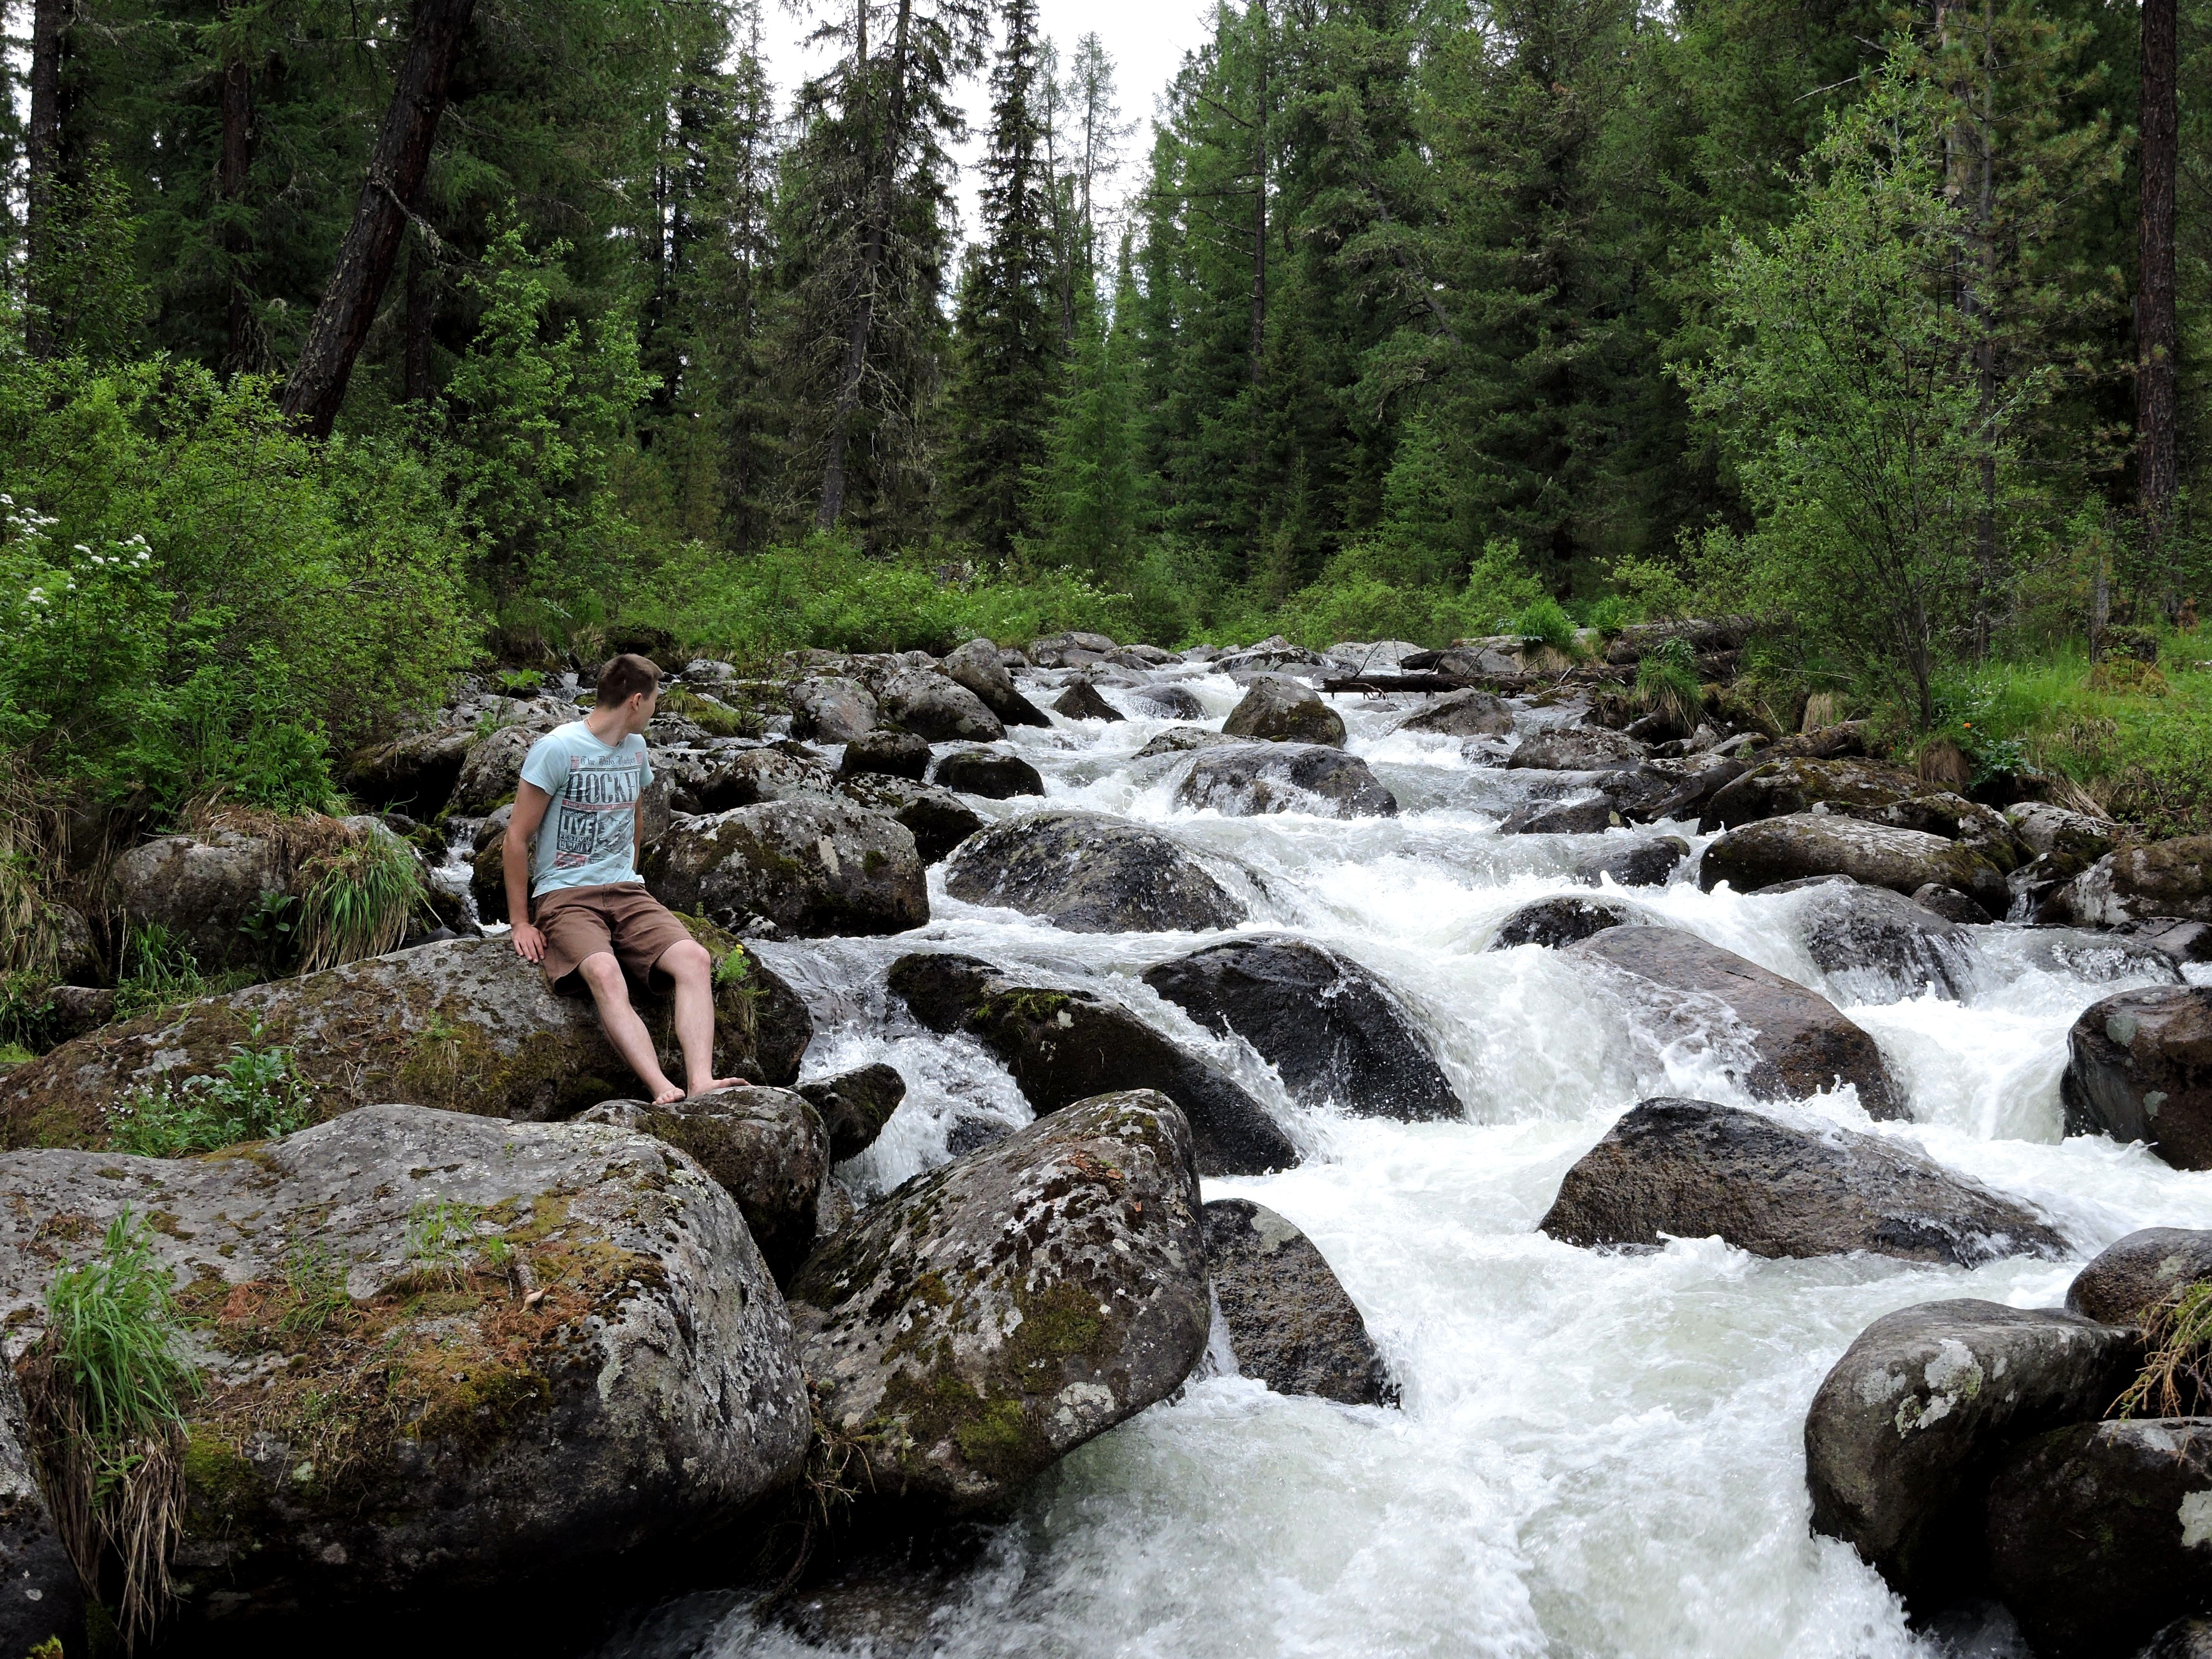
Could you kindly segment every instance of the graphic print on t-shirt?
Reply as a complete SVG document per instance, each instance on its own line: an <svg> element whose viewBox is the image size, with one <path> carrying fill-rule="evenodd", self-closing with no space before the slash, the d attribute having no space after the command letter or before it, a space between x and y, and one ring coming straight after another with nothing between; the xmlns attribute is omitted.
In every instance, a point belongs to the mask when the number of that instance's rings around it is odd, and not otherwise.
<svg viewBox="0 0 2212 1659"><path fill-rule="evenodd" d="M635 838L635 809L639 798L641 754L630 750L591 756L572 750L568 754L568 775L560 797L553 866L556 870L580 868L605 857L621 855Z"/></svg>

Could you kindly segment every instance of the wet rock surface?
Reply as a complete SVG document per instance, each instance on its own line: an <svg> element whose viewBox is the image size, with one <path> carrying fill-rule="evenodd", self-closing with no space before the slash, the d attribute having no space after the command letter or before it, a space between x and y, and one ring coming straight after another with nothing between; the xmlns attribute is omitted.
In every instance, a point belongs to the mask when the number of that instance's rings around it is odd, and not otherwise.
<svg viewBox="0 0 2212 1659"><path fill-rule="evenodd" d="M646 864L647 885L670 908L703 915L736 930L764 923L787 935L883 934L921 927L930 918L922 863L913 835L896 820L842 799L808 797L678 820Z"/></svg>
<svg viewBox="0 0 2212 1659"><path fill-rule="evenodd" d="M907 1085L900 1073L887 1063L875 1062L818 1082L801 1085L799 1091L817 1109L828 1133L830 1161L840 1164L857 1156L872 1144L905 1096Z"/></svg>
<svg viewBox="0 0 2212 1659"><path fill-rule="evenodd" d="M1090 680L1078 679L1071 684L1053 704L1053 711L1070 720L1082 720L1122 721L1126 717L1108 702Z"/></svg>
<svg viewBox="0 0 2212 1659"><path fill-rule="evenodd" d="M1224 722L1224 734L1240 738L1343 747L1346 735L1343 720L1312 688L1287 676L1264 672L1249 682L1243 698Z"/></svg>
<svg viewBox="0 0 2212 1659"><path fill-rule="evenodd" d="M1045 794L1044 782L1035 767L1018 756L991 750L977 749L952 751L938 762L933 781L939 787L995 800Z"/></svg>
<svg viewBox="0 0 2212 1659"><path fill-rule="evenodd" d="M1204 705L1194 692L1182 686L1169 683L1157 682L1133 689L1131 699L1142 706L1144 711L1158 718L1186 720L1202 719L1205 714Z"/></svg>
<svg viewBox="0 0 2212 1659"><path fill-rule="evenodd" d="M822 1394L824 1416L866 1458L875 1501L898 1500L955 1514L998 1509L1056 1458L1172 1392L1204 1352L1208 1328L1205 1243L1192 1139L1180 1110L1165 1097L1139 1090L1073 1103L984 1151L909 1181L823 1245L792 1283L792 1297L819 1313L800 1312L806 1371Z"/></svg>
<svg viewBox="0 0 2212 1659"><path fill-rule="evenodd" d="M1804 883L1793 909L1807 953L1839 992L1858 1001L1884 1005L1932 990L1957 1000L1972 988L1975 961L1963 927L1894 892L1835 877Z"/></svg>
<svg viewBox="0 0 2212 1659"><path fill-rule="evenodd" d="M1699 824L1701 833L1735 828L1768 818L1807 813L1817 805L1829 805L1840 808L1882 807L1923 793L1927 787L1915 775L1902 769L1860 758L1784 757L1753 767L1712 793Z"/></svg>
<svg viewBox="0 0 2212 1659"><path fill-rule="evenodd" d="M1789 1123L1761 1114L1698 1100L1660 1097L1637 1104L1570 1170L1539 1230L1565 1243L1585 1246L1658 1246L1667 1237L1714 1237L1760 1257L1808 1257L1862 1251L1908 1260L1969 1266L2014 1255L2063 1257L2068 1243L2043 1218L1929 1160L1911 1146L1812 1121Z"/></svg>
<svg viewBox="0 0 2212 1659"><path fill-rule="evenodd" d="M878 774L861 774L840 779L837 792L859 805L891 818L912 834L918 855L925 866L942 861L963 841L984 827L981 817L949 789Z"/></svg>
<svg viewBox="0 0 2212 1659"><path fill-rule="evenodd" d="M1506 763L1510 768L1561 771L1594 771L1638 766L1650 753L1645 744L1623 732L1596 726L1553 727L1533 732L1516 747Z"/></svg>
<svg viewBox="0 0 2212 1659"><path fill-rule="evenodd" d="M1285 741L1206 748L1198 755L1176 793L1177 803L1196 811L1212 810L1226 817L1248 817L1273 811L1300 811L1335 817L1395 817L1399 810L1396 798L1376 780L1364 762L1334 747Z"/></svg>
<svg viewBox="0 0 2212 1659"><path fill-rule="evenodd" d="M1462 737L1503 737L1514 730L1512 708L1501 699L1480 690L1472 688L1443 694L1406 717L1396 729Z"/></svg>
<svg viewBox="0 0 2212 1659"><path fill-rule="evenodd" d="M2212 988L2184 986L2123 992L2092 1005L2075 1022L2068 1034L2068 1062L2061 1089L2067 1133L2106 1133L2122 1141L2148 1141L2164 1161L2178 1169L2212 1169Z"/></svg>
<svg viewBox="0 0 2212 1659"><path fill-rule="evenodd" d="M1656 927L1625 927L1607 930L1565 948L1574 955L1612 965L1650 989L1639 993L1639 1005L1661 1027L1680 1024L1686 1031L1702 1029L1714 1006L1724 1009L1740 1027L1739 1050L1724 1061L1728 1073L1759 1099L1801 1099L1846 1082L1856 1086L1861 1105L1875 1119L1904 1115L1905 1095L1890 1077L1874 1039L1822 997L1682 930Z"/></svg>
<svg viewBox="0 0 2212 1659"><path fill-rule="evenodd" d="M919 782L925 777L931 760L929 741L915 732L892 728L878 728L856 737L848 743L840 766L841 775L881 775Z"/></svg>
<svg viewBox="0 0 2212 1659"><path fill-rule="evenodd" d="M2051 902L2055 919L2109 927L2151 917L2169 917L2185 921L2212 921L2212 836L2174 839L2122 848L2097 860Z"/></svg>
<svg viewBox="0 0 2212 1659"><path fill-rule="evenodd" d="M2008 899L2002 872L1960 844L1927 832L1826 813L1808 812L1767 818L1726 832L1707 848L1700 866L1699 884L1707 891L1726 880L1739 892L1755 892L1793 879L1842 874L1867 885L1886 888L1907 897L1928 884L1952 887L2002 911Z"/></svg>
<svg viewBox="0 0 2212 1659"><path fill-rule="evenodd" d="M791 688L787 697L793 715L793 735L800 738L812 738L826 743L849 743L876 727L879 713L874 696L858 680L841 676L819 676L799 679Z"/></svg>
<svg viewBox="0 0 2212 1659"><path fill-rule="evenodd" d="M1655 920L1637 906L1610 899L1563 896L1532 902L1514 912L1503 922L1490 947L1496 950L1528 944L1555 948L1588 939L1613 927L1646 924Z"/></svg>
<svg viewBox="0 0 2212 1659"><path fill-rule="evenodd" d="M942 668L946 676L974 694L1006 726L1049 727L1049 719L1017 688L994 642L983 637L966 642L943 659Z"/></svg>
<svg viewBox="0 0 2212 1659"><path fill-rule="evenodd" d="M1207 1203L1203 1212L1211 1282L1241 1375L1258 1379L1279 1394L1315 1395L1347 1405L1395 1405L1398 1392L1362 1316L1325 1259L1304 1232L1273 1211L1248 1200L1231 1199Z"/></svg>
<svg viewBox="0 0 2212 1659"><path fill-rule="evenodd" d="M1276 1068L1293 1098L1306 1105L1333 1103L1352 1115L1414 1121L1460 1118L1462 1105L1408 1014L1380 978L1339 953L1304 940L1279 936L1237 939L1152 968L1143 981L1218 1036L1234 1032Z"/></svg>
<svg viewBox="0 0 2212 1659"><path fill-rule="evenodd" d="M1569 867L1572 879L1595 887L1607 880L1621 887L1664 886L1691 854L1689 843L1676 836L1639 837L1581 856Z"/></svg>
<svg viewBox="0 0 2212 1659"><path fill-rule="evenodd" d="M916 668L890 674L875 688L881 717L934 743L961 741L993 742L1005 737L1005 725L973 690L935 670Z"/></svg>
<svg viewBox="0 0 2212 1659"><path fill-rule="evenodd" d="M1245 919L1245 908L1186 849L1165 835L1108 817L1075 813L1048 813L994 825L965 842L947 864L945 891L965 902L1012 908L1073 932L1193 931L1233 926Z"/></svg>
<svg viewBox="0 0 2212 1659"><path fill-rule="evenodd" d="M1843 1540L1908 1599L1938 1601L1978 1583L1984 1497L1999 1462L2014 1445L2062 1425L2094 1420L2127 1383L2140 1356L2134 1334L2057 1310L2018 1310L1978 1299L1925 1303L1879 1318L1862 1333L1820 1385L1805 1422L1807 1473L1815 1532Z"/></svg>
<svg viewBox="0 0 2212 1659"><path fill-rule="evenodd" d="M1169 754L1182 753L1226 744L1235 744L1243 741L1218 732L1199 727L1175 726L1160 732L1138 750L1133 758L1141 760Z"/></svg>
<svg viewBox="0 0 2212 1659"><path fill-rule="evenodd" d="M33 1442L14 1371L0 1364L0 1654L36 1656L48 1641L65 1645L77 1643L85 1604L81 1581L39 1485L32 1449Z"/></svg>
<svg viewBox="0 0 2212 1659"><path fill-rule="evenodd" d="M2212 1281L2212 1231L2155 1226L2130 1233L2104 1250L2077 1274L2067 1293L2066 1304L2071 1310L2108 1324L2136 1324L2147 1309L2172 1298L2192 1285Z"/></svg>

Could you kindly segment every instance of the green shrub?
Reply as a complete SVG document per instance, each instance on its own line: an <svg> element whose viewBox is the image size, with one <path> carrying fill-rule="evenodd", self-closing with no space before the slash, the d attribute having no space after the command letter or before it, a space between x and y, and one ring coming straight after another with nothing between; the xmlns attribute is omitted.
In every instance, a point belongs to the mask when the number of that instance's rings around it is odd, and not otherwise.
<svg viewBox="0 0 2212 1659"><path fill-rule="evenodd" d="M1609 641L1619 635L1632 619L1628 601L1619 594L1608 594L1589 605L1585 623L1603 639Z"/></svg>
<svg viewBox="0 0 2212 1659"><path fill-rule="evenodd" d="M316 1121L312 1095L295 1073L288 1049L255 1047L263 1030L258 1021L249 1034L249 1042L231 1045L231 1059L215 1073L143 1086L109 1109L109 1139L113 1149L142 1156L173 1158L288 1134Z"/></svg>
<svg viewBox="0 0 2212 1659"><path fill-rule="evenodd" d="M1694 653L1686 641L1678 637L1665 640L1658 648L1644 655L1639 661L1635 697L1638 705L1647 710L1665 713L1685 732L1693 728L1703 707L1703 689L1698 676Z"/></svg>
<svg viewBox="0 0 2212 1659"><path fill-rule="evenodd" d="M1527 640L1538 641L1555 650L1571 654L1576 644L1576 629L1572 619L1557 601L1547 595L1527 606L1516 617L1510 631Z"/></svg>

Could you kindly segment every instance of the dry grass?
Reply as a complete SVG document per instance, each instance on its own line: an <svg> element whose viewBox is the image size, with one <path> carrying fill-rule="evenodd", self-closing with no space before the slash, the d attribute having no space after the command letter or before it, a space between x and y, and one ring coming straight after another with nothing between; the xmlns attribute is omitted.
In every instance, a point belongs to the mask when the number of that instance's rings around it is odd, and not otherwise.
<svg viewBox="0 0 2212 1659"><path fill-rule="evenodd" d="M2195 1415L2212 1396L2212 1283L2197 1283L2144 1310L2139 1318L2145 1334L2146 1361L2136 1380L2115 1403L2108 1415L2122 1418L2148 1416L2163 1418Z"/></svg>

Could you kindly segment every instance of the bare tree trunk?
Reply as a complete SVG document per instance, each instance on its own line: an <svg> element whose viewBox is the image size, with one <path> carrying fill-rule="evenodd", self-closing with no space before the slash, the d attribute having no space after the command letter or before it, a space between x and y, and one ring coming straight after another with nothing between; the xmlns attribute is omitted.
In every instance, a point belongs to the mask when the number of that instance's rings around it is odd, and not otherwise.
<svg viewBox="0 0 2212 1659"><path fill-rule="evenodd" d="M2179 349L2175 248L2178 161L2178 0L2142 0L2141 16L2140 274L2136 304L2139 495L2147 556L2160 563L2178 493ZM2169 590L2165 603L2169 617L2179 612L2179 593Z"/></svg>
<svg viewBox="0 0 2212 1659"><path fill-rule="evenodd" d="M241 222L252 156L252 68L243 52L233 52L226 57L221 88L222 146L218 189L228 217L222 238L227 262L227 347L225 366L234 373L251 368L255 355L252 337L252 311L248 293L240 272L251 243Z"/></svg>
<svg viewBox="0 0 2212 1659"><path fill-rule="evenodd" d="M30 106L27 142L27 342L34 357L50 356L58 347L48 325L40 276L51 246L53 188L58 170L61 137L60 72L68 27L73 17L73 0L34 0L29 82Z"/></svg>
<svg viewBox="0 0 2212 1659"><path fill-rule="evenodd" d="M343 398L350 371L378 309L431 156L436 130L446 104L451 70L468 28L476 0L417 0L408 50L338 260L284 393L283 411L312 437L327 437Z"/></svg>

